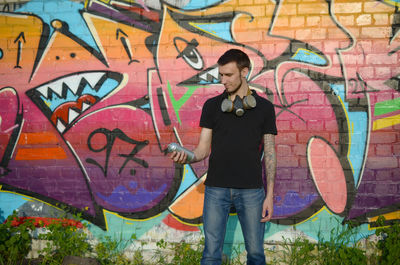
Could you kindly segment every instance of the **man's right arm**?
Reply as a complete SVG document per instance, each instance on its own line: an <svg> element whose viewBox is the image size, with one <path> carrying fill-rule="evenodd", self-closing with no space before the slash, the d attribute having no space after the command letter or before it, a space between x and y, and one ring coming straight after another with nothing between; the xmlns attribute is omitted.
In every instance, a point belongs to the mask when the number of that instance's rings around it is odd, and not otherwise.
<svg viewBox="0 0 400 265"><path fill-rule="evenodd" d="M197 146L193 151L195 155L194 159L189 163L199 162L207 158L210 153L211 149L212 133L212 129L206 128L203 127L200 134L199 142ZM172 152L170 157L174 162L178 163L183 164L187 163L187 155L183 152L174 152L176 151Z"/></svg>

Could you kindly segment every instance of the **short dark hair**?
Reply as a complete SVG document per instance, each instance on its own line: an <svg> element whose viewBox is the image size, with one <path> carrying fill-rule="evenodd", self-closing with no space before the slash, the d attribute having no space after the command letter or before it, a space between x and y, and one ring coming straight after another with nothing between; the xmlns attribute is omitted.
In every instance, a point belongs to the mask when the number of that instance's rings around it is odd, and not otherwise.
<svg viewBox="0 0 400 265"><path fill-rule="evenodd" d="M250 69L250 61L248 55L242 51L238 49L231 49L227 51L219 58L217 63L222 66L227 64L231 62L236 62L237 65L240 71L246 67Z"/></svg>

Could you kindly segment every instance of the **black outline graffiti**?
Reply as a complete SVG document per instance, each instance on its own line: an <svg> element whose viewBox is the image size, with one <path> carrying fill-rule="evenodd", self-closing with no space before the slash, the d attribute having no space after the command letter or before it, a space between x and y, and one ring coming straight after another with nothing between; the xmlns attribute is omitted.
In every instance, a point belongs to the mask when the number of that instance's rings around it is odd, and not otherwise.
<svg viewBox="0 0 400 265"><path fill-rule="evenodd" d="M200 70L204 68L204 63L203 59L201 55L196 48L199 44L197 40L193 39L189 42L185 39L180 37L176 37L173 39L174 45L179 55L175 58L183 58L186 63L192 68L196 70ZM181 51L178 49L177 40L181 41L185 43L186 43L186 47ZM200 66L198 67L194 66L200 62Z"/></svg>
<svg viewBox="0 0 400 265"><path fill-rule="evenodd" d="M17 59L16 64L14 67L15 68L23 68L18 64L20 64L21 56L22 51L23 43L26 43L24 32L21 32L14 41L14 43L18 43L17 55Z"/></svg>
<svg viewBox="0 0 400 265"><path fill-rule="evenodd" d="M121 130L117 128L111 131L105 128L100 128L93 131L88 137L87 144L90 151L97 153L101 152L106 150L105 161L104 167L101 166L95 159L91 158L87 158L85 162L98 166L102 171L105 177L107 177L109 159L114 143L117 138L125 142L136 145L129 154L117 154L121 157L125 157L126 159L120 169L119 175L125 167L128 162L132 161L136 163L145 168L148 168L148 163L144 160L134 157L139 151L149 144L149 140L139 141L135 140L129 137ZM106 144L102 147L98 149L94 148L92 144L92 138L97 134L103 134L106 138ZM132 176L134 174L135 170L131 171Z"/></svg>
<svg viewBox="0 0 400 265"><path fill-rule="evenodd" d="M140 62L140 61L136 59L133 59L133 55L131 50L130 47L129 36L122 30L118 28L116 31L116 38L117 40L120 39L126 53L127 53L129 60L128 65L129 65L133 62L141 63ZM119 35L124 35L122 36Z"/></svg>

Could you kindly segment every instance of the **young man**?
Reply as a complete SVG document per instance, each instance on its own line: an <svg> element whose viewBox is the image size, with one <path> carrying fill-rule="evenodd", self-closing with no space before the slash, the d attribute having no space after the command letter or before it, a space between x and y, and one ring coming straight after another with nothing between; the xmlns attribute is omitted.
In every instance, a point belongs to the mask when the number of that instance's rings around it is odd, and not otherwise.
<svg viewBox="0 0 400 265"><path fill-rule="evenodd" d="M205 246L201 264L206 265L222 264L222 252L227 222L231 205L235 207L242 228L247 254L247 264L266 264L263 246L265 223L270 220L273 213L273 194L276 169L275 138L277 131L275 121L275 111L272 103L250 90L246 78L249 72L250 62L247 54L237 49L230 49L218 59L220 81L225 87L225 91L221 94L206 101L203 107L200 123L202 128L198 145L193 151L195 156L191 163L203 160L210 154L208 174L205 182L206 188L205 192L203 216L205 239ZM267 194L265 195L262 177L261 149L264 143L264 157L267 179ZM182 152L172 152L171 157L175 162L183 164L187 162L187 155Z"/></svg>

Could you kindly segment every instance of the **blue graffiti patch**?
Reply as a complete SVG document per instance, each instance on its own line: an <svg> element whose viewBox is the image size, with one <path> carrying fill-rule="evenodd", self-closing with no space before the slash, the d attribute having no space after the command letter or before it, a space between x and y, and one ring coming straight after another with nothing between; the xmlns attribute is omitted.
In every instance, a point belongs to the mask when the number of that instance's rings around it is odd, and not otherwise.
<svg viewBox="0 0 400 265"><path fill-rule="evenodd" d="M350 162L354 178L354 182L356 187L360 179L364 161L364 156L366 153L368 134L368 116L366 112L358 111L349 111L349 103L345 101L345 89L344 85L330 84L331 88L343 104L343 106L348 118L350 139L349 140L350 145L348 158Z"/></svg>
<svg viewBox="0 0 400 265"><path fill-rule="evenodd" d="M17 209L25 203L27 202L27 201L26 197L12 193L6 192L0 192L0 210L1 208L0 215L0 222L4 222L7 217L13 213L13 211Z"/></svg>
<svg viewBox="0 0 400 265"><path fill-rule="evenodd" d="M231 22L211 23L193 23L189 23L189 24L204 32L206 32L211 35L222 39L228 42L234 42L233 39L231 32Z"/></svg>
<svg viewBox="0 0 400 265"><path fill-rule="evenodd" d="M102 195L100 192L96 194L107 203L122 209L133 210L139 209L143 207L147 206L155 199L162 195L166 189L168 185L164 184L158 189L150 192L140 187L135 194L132 194L126 187L122 186L118 186L113 190L111 195L109 196ZM130 188L135 189L137 186L137 182L130 182Z"/></svg>
<svg viewBox="0 0 400 265"><path fill-rule="evenodd" d="M274 206L274 216L290 216L296 213L301 209L303 209L310 205L319 195L317 194L307 194L309 195L302 197L298 195L300 194L294 191L288 191L285 196L283 200L283 202L279 195L276 198L278 202L278 204Z"/></svg>
<svg viewBox="0 0 400 265"><path fill-rule="evenodd" d="M191 167L191 166L188 165L186 163L184 166L184 172L180 187L174 199L174 200L178 198L182 193L198 181L198 178L197 178L195 173Z"/></svg>
<svg viewBox="0 0 400 265"><path fill-rule="evenodd" d="M18 12L25 12L32 13L40 17L43 21L49 25L51 25L51 21L57 19L66 22L69 26L69 30L75 35L80 37L85 42L90 46L98 50L99 50L86 24L79 11L83 9L84 7L83 3L80 3L67 0L49 0L45 1L41 0L31 0L25 4L20 8L15 11ZM50 35L53 33L54 29L50 26Z"/></svg>
<svg viewBox="0 0 400 265"><path fill-rule="evenodd" d="M221 0L191 0L190 2L183 7L181 8L184 10L192 10L209 7L212 6L221 2Z"/></svg>
<svg viewBox="0 0 400 265"><path fill-rule="evenodd" d="M326 65L326 60L321 56L316 53L306 49L301 48L296 51L296 52L292 57L291 59L294 60L298 61L312 64L317 65Z"/></svg>

